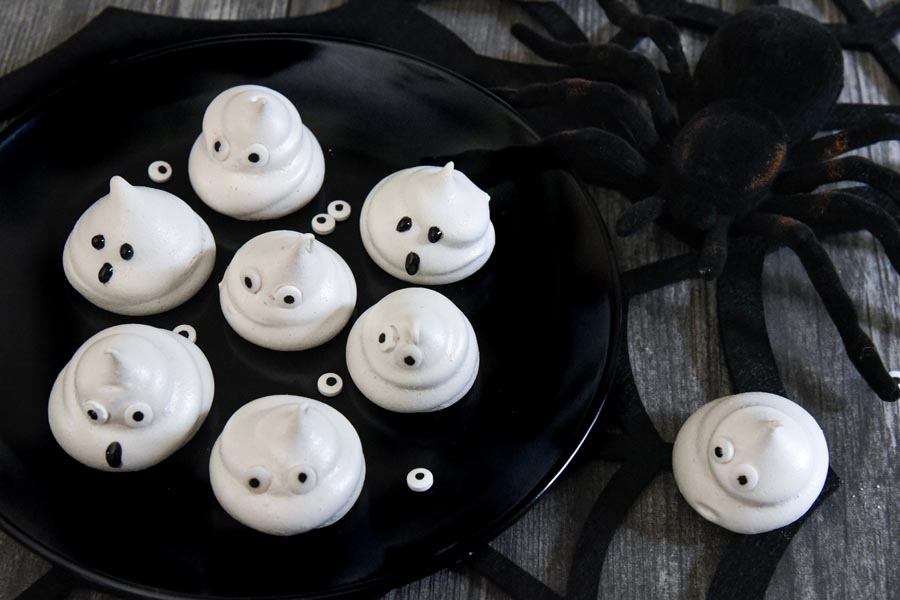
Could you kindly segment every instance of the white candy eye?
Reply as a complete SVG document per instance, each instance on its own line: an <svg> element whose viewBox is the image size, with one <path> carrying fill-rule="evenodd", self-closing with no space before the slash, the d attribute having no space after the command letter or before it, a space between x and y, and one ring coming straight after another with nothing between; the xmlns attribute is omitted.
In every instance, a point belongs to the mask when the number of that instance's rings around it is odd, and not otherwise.
<svg viewBox="0 0 900 600"><path fill-rule="evenodd" d="M316 487L317 481L316 471L307 465L299 465L290 470L288 484L291 491L295 494L305 494L310 492Z"/></svg>
<svg viewBox="0 0 900 600"><path fill-rule="evenodd" d="M735 488L739 491L749 491L755 488L759 481L758 471L753 467L749 465L743 465L734 470Z"/></svg>
<svg viewBox="0 0 900 600"><path fill-rule="evenodd" d="M228 157L230 151L230 147L226 139L222 137L218 137L212 140L209 150L211 155L218 160L223 161Z"/></svg>
<svg viewBox="0 0 900 600"><path fill-rule="evenodd" d="M393 350L396 346L399 336L395 327L392 325L379 332L377 340L379 349L385 352Z"/></svg>
<svg viewBox="0 0 900 600"><path fill-rule="evenodd" d="M246 149L245 158L249 166L258 167L263 167L267 165L269 161L269 152L266 146L259 144L252 144Z"/></svg>
<svg viewBox="0 0 900 600"><path fill-rule="evenodd" d="M125 416L126 424L134 428L140 428L148 426L153 421L153 412L150 406L145 403L138 402L128 407L125 412Z"/></svg>
<svg viewBox="0 0 900 600"><path fill-rule="evenodd" d="M711 455L713 460L719 463L724 464L732 460L734 453L734 446L728 439L720 437L714 439L711 445Z"/></svg>
<svg viewBox="0 0 900 600"><path fill-rule="evenodd" d="M272 477L270 473L265 467L259 466L254 466L247 470L244 478L245 484L250 491L255 494L261 494L266 492L269 488L272 481Z"/></svg>
<svg viewBox="0 0 900 600"><path fill-rule="evenodd" d="M302 295L299 289L293 286L286 285L280 287L276 292L274 296L276 303L283 308L294 308L299 305L302 299Z"/></svg>
<svg viewBox="0 0 900 600"><path fill-rule="evenodd" d="M255 294L261 289L261 278L258 272L254 269L246 269L241 274L241 284L250 292Z"/></svg>
<svg viewBox="0 0 900 600"><path fill-rule="evenodd" d="M94 401L87 401L84 406L84 411L86 416L92 423L101 424L105 424L109 418L108 412L104 406Z"/></svg>

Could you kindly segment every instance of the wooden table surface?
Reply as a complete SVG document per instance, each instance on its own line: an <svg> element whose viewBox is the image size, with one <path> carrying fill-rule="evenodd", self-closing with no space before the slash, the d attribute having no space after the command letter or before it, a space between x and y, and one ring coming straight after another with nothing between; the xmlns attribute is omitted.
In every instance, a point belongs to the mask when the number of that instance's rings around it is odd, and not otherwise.
<svg viewBox="0 0 900 600"><path fill-rule="evenodd" d="M818 418L829 442L832 464L845 483L799 532L777 570L769 590L769 598L896 598L900 592L900 518L890 516L900 505L900 405L881 403L863 382L847 358L834 327L795 255L784 249L768 257L764 281L768 328L788 394ZM630 352L639 388L656 427L670 441L689 414L705 402L731 392L718 339L714 286L694 280L641 296L632 303L629 319ZM704 595L730 534L698 518L679 495L670 473L664 473L644 492L613 539L601 582L601 598L696 598ZM74 33L109 4L151 13L207 19L272 18L316 12L340 4L341 0L242 0L3 0L0 4L0 75L39 57ZM593 501L617 466L601 463L565 477L536 507L491 544L562 593L576 535ZM900 276L894 272L877 242L869 234L851 234L832 239L825 245L889 369L900 367ZM511 23L529 20L511 4L466 0L424 2L421 8L448 26L479 52L510 60L535 61L535 57L507 33ZM841 101L900 104L900 94L869 55L845 51L845 84ZM504 598L502 591L474 575L447 570L394 591L388 598ZM0 598L14 598L49 568L49 564L0 532ZM613 239L622 267L629 268L685 251L680 243L656 229L626 240ZM593 0L562 2L593 40L606 41L613 31ZM826 0L781 1L825 21L841 21L839 11ZM881 164L900 169L900 146L892 141L863 152ZM613 222L626 203L618 194L596 188L608 222ZM696 61L705 41L703 36L684 35L689 59ZM107 600L115 596L86 590L74 593L73 598ZM733 10L742 6L741 1L709 2ZM639 47L656 57L646 42Z"/></svg>

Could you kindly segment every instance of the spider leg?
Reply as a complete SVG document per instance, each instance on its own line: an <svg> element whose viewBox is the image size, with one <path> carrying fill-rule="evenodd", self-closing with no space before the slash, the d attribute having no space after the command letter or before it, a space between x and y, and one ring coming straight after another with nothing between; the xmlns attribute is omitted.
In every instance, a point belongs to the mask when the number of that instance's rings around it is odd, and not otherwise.
<svg viewBox="0 0 900 600"><path fill-rule="evenodd" d="M674 81L675 98L680 103L686 103L691 89L691 73L680 37L680 32L676 26L665 18L653 15L635 14L623 3L618 0L597 0L611 22L631 34L650 38L663 54Z"/></svg>
<svg viewBox="0 0 900 600"><path fill-rule="evenodd" d="M634 234L642 228L652 222L662 214L665 206L665 199L660 196L654 195L643 199L627 207L616 223L616 231L619 236L624 237Z"/></svg>
<svg viewBox="0 0 900 600"><path fill-rule="evenodd" d="M733 216L719 215L711 229L707 231L703 243L698 260L698 273L706 279L711 280L717 278L724 268L727 261L727 236L733 220Z"/></svg>
<svg viewBox="0 0 900 600"><path fill-rule="evenodd" d="M782 172L775 181L773 188L776 193L787 194L810 191L825 184L847 181L854 181L867 184L883 192L900 204L900 173L860 156L848 156L821 163L815 163Z"/></svg>
<svg viewBox="0 0 900 600"><path fill-rule="evenodd" d="M837 329L851 361L876 394L884 401L896 401L900 395L900 389L885 368L872 341L860 326L857 312L852 301L843 286L831 260L810 227L790 217L758 212L749 215L735 225L739 233L760 235L772 242L787 246L797 255Z"/></svg>
<svg viewBox="0 0 900 600"><path fill-rule="evenodd" d="M512 27L512 34L540 57L558 63L584 68L586 79L607 81L637 89L646 100L657 129L661 133L671 133L676 125L676 117L673 108L669 102L660 74L647 57L614 44L597 44L583 43L567 44L543 36L527 26L517 24Z"/></svg>
<svg viewBox="0 0 900 600"><path fill-rule="evenodd" d="M519 89L507 88L494 88L493 92L517 108L531 108L564 104L566 109L567 116L571 116L573 121L585 126L597 126L627 138L640 152L647 153L658 143L658 136L652 123L645 115L636 101L621 88L613 84L572 78L548 84L540 83L532 84Z"/></svg>
<svg viewBox="0 0 900 600"><path fill-rule="evenodd" d="M900 115L900 105L877 105L854 103L836 103L822 127L822 131L832 131L866 123L869 119L876 119L886 115Z"/></svg>
<svg viewBox="0 0 900 600"><path fill-rule="evenodd" d="M452 159L458 168L482 186L487 187L507 181L522 173L536 173L558 168L572 169L587 183L613 186L627 194L637 196L645 194L650 178L650 168L644 157L625 140L609 132L595 128L585 128L553 134L534 144L513 146L493 150L479 149L471 150L449 157L437 157L429 160L443 163Z"/></svg>
<svg viewBox="0 0 900 600"><path fill-rule="evenodd" d="M883 114L872 118L864 120L844 130L830 135L819 137L799 145L792 150L792 159L797 163L818 162L836 157L849 151L871 145L881 141L900 140L900 115L890 114Z"/></svg>
<svg viewBox="0 0 900 600"><path fill-rule="evenodd" d="M528 13L543 26L554 39L569 43L585 43L589 41L587 37L576 23L561 6L553 2L537 1L516 0L516 4Z"/></svg>
<svg viewBox="0 0 900 600"><path fill-rule="evenodd" d="M862 229L870 232L881 244L895 271L900 272L900 225L882 208L868 201L840 191L830 191L816 194L800 194L788 196L775 196L762 205L761 210L778 214L796 219L816 228L843 232Z"/></svg>

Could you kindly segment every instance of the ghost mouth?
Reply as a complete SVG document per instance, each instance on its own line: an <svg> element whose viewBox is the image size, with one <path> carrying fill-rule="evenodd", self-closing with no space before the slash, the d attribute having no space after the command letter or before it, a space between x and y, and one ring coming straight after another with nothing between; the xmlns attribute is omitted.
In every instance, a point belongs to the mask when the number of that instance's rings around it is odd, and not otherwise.
<svg viewBox="0 0 900 600"><path fill-rule="evenodd" d="M118 442L112 442L107 448L105 452L106 463L112 468L120 468L122 465L122 445Z"/></svg>
<svg viewBox="0 0 900 600"><path fill-rule="evenodd" d="M418 272L420 263L420 257L415 252L411 252L406 256L405 266L405 270L410 276L414 275Z"/></svg>
<svg viewBox="0 0 900 600"><path fill-rule="evenodd" d="M98 278L101 283L106 284L112 278L113 274L113 266L108 262L103 264L98 273Z"/></svg>

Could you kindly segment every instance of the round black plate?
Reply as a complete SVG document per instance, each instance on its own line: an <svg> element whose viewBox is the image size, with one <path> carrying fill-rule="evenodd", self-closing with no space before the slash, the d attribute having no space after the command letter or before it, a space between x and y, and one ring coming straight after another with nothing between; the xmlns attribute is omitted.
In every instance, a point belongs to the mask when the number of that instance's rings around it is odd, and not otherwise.
<svg viewBox="0 0 900 600"><path fill-rule="evenodd" d="M336 197L349 201L355 216L323 240L348 260L360 289L355 317L402 283L381 272L363 251L358 228L358 213L369 189L391 171L421 163L424 157L532 141L537 137L511 109L481 89L444 70L398 53L334 40L270 36L221 40L180 47L137 60L59 93L9 127L0 140L0 235L2 414L0 418L0 513L4 527L34 550L102 585L150 596L254 597L313 596L375 589L408 580L457 560L476 542L488 540L524 511L562 471L596 420L606 392L619 313L614 262L603 223L583 189L566 173L533 174L489 190L498 246L482 271L462 282L437 288L465 311L477 332L483 361L474 389L455 406L435 414L401 415L381 410L364 399L351 383L344 362L345 331L325 346L300 353L280 353L255 347L231 332L220 312L216 285L236 249L253 236L274 229L310 230L310 219ZM54 378L83 340L104 328L131 320L168 328L192 323L216 376L216 398L207 422L193 441L160 466L134 474L99 473L74 462L55 444L46 421L46 401ZM360 433L369 470L363 493L350 514L333 526L291 538L268 537L236 523L217 505L208 483L207 465L211 446L232 412L253 398L282 392L322 399L344 413ZM135 185L150 185L146 167L158 158L172 163L175 176L161 187L185 199L208 222L216 238L219 254L212 278L195 298L171 312L147 318L120 317L93 307L67 285L60 260L65 238L81 211L107 192L109 178L119 173ZM275 87L293 101L325 149L327 174L321 194L304 210L274 222L244 223L215 213L200 202L190 187L185 166L206 105L219 91L246 82ZM333 370L345 377L344 393L325 400L315 390L318 375ZM422 465L436 475L432 491L413 494L405 484L406 472Z"/></svg>

